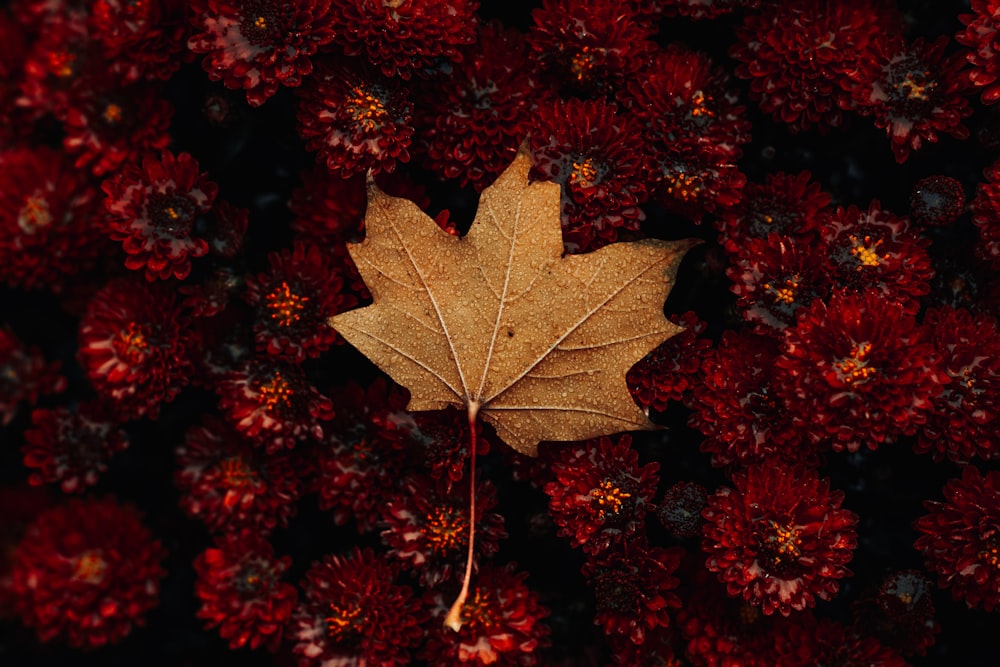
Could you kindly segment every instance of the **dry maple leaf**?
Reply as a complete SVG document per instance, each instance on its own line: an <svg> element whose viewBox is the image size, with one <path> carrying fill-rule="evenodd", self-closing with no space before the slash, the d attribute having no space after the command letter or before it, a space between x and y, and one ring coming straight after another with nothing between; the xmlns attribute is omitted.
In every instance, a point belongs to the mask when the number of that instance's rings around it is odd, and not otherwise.
<svg viewBox="0 0 1000 667"><path fill-rule="evenodd" d="M372 295L373 305L334 316L329 322L348 341L412 394L407 410L437 410L453 404L466 407L472 422L477 414L493 425L503 441L524 454L535 455L540 440L579 440L626 430L654 428L647 415L631 398L624 378L628 369L658 344L683 329L665 319L662 310L682 256L696 242L647 240L612 244L585 255L564 255L560 219L560 185L548 182L529 183L530 158L522 152L492 186L482 191L477 214L468 234L460 239L445 232L411 201L389 196L370 183L365 240L348 248Z"/></svg>

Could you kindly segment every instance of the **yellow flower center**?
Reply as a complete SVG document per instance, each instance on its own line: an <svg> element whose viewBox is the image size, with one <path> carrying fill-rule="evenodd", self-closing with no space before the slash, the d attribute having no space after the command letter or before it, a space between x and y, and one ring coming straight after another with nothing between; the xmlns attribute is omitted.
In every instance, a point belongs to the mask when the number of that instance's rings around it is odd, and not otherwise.
<svg viewBox="0 0 1000 667"><path fill-rule="evenodd" d="M692 107L689 114L693 117L700 117L704 116L710 118L715 116L715 112L707 107L706 102L712 99L705 95L703 91L700 90L695 92L691 99Z"/></svg>
<svg viewBox="0 0 1000 667"><path fill-rule="evenodd" d="M897 90L904 94L908 99L921 101L928 100L930 95L937 86L937 82L931 79L929 71L925 70L921 72L908 72L903 79L897 86Z"/></svg>
<svg viewBox="0 0 1000 667"><path fill-rule="evenodd" d="M330 603L330 607L331 613L325 619L326 624L329 637L333 639L344 639L348 637L362 625L364 620L362 610L360 606L348 608L343 608L334 603Z"/></svg>
<svg viewBox="0 0 1000 667"><path fill-rule="evenodd" d="M74 559L74 568L73 579L79 581L90 584L98 584L102 582L107 568L107 563L103 558L100 550L95 549L85 551Z"/></svg>
<svg viewBox="0 0 1000 667"><path fill-rule="evenodd" d="M301 319L301 314L310 299L304 296L298 295L293 292L287 282L283 282L265 297L271 318L284 327L290 326Z"/></svg>
<svg viewBox="0 0 1000 667"><path fill-rule="evenodd" d="M48 54L48 63L50 72L55 76L59 78L70 78L74 73L77 56L69 51L55 51Z"/></svg>
<svg viewBox="0 0 1000 667"><path fill-rule="evenodd" d="M607 514L617 514L621 509L625 499L630 498L632 494L624 492L610 481L606 480L602 480L597 487L590 491L590 495L594 500L598 507L598 514L601 519L605 518Z"/></svg>
<svg viewBox="0 0 1000 667"><path fill-rule="evenodd" d="M21 230L28 234L33 234L40 229L48 226L52 221L52 216L48 202L40 192L28 197L23 207L22 207L18 213L17 223Z"/></svg>
<svg viewBox="0 0 1000 667"><path fill-rule="evenodd" d="M857 258L859 265L856 269L861 270L862 267L871 267L878 266L881 261L888 259L889 255L887 254L880 256L877 251L879 246L883 243L882 239L875 240L869 235L865 235L860 239L853 235L849 235L850 240L853 245L850 250L850 254Z"/></svg>
<svg viewBox="0 0 1000 667"><path fill-rule="evenodd" d="M578 162L573 162L573 170L569 178L570 183L582 188L593 186L598 176L598 171L594 163L593 159L588 157Z"/></svg>
<svg viewBox="0 0 1000 667"><path fill-rule="evenodd" d="M130 322L123 330L119 331L112 342L112 346L118 356L129 364L136 365L142 362L150 351L150 345L145 328L135 322Z"/></svg>
<svg viewBox="0 0 1000 667"><path fill-rule="evenodd" d="M454 508L441 506L434 509L427 519L425 526L425 533L434 550L440 552L447 552L452 551L466 543L465 538L468 525L463 514Z"/></svg>
<svg viewBox="0 0 1000 667"><path fill-rule="evenodd" d="M222 460L219 464L219 471L222 477L221 481L223 485L230 489L244 489L257 483L259 479L256 473L242 457L237 455Z"/></svg>
<svg viewBox="0 0 1000 667"><path fill-rule="evenodd" d="M677 171L666 174L664 178L665 188L666 193L674 198L685 202L689 202L698 198L702 188L702 183L700 178L695 174L682 171Z"/></svg>
<svg viewBox="0 0 1000 667"><path fill-rule="evenodd" d="M876 373L876 369L868 365L867 356L873 347L869 341L853 345L848 356L837 361L833 364L846 384L851 384L864 381Z"/></svg>
<svg viewBox="0 0 1000 667"><path fill-rule="evenodd" d="M270 411L278 407L290 407L294 392L287 380L285 380L280 372L275 372L274 376L268 381L258 386L258 390L262 407Z"/></svg>
<svg viewBox="0 0 1000 667"><path fill-rule="evenodd" d="M389 117L389 113L380 99L361 84L352 88L351 93L345 101L344 106L347 112L365 133L373 133L386 123Z"/></svg>
<svg viewBox="0 0 1000 667"><path fill-rule="evenodd" d="M776 300L786 304L790 304L794 302L796 293L800 286L799 276L795 275L784 280L781 284L767 283L763 284L764 289L773 294Z"/></svg>
<svg viewBox="0 0 1000 667"><path fill-rule="evenodd" d="M767 532L763 546L771 560L771 565L776 567L793 562L801 556L799 547L801 540L797 530L791 526L783 526L772 520L768 521L769 528Z"/></svg>
<svg viewBox="0 0 1000 667"><path fill-rule="evenodd" d="M123 111L122 107L114 103L110 103L105 106L102 116L107 123L112 124L117 124L123 119Z"/></svg>

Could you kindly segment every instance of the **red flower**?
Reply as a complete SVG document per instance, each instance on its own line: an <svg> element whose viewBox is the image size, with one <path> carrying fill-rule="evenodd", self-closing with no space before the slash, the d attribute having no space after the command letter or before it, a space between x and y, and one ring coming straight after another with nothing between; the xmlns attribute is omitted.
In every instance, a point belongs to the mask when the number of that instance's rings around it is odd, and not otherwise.
<svg viewBox="0 0 1000 667"><path fill-rule="evenodd" d="M140 164L129 163L101 185L107 196L104 203L109 214L108 225L111 238L122 243L127 256L124 265L133 270L145 269L146 280L185 279L191 272L191 260L208 254L209 244L205 239L193 236L195 222L199 216L210 211L219 187L198 171L199 165L187 152L176 155L165 150L158 159L148 154Z"/></svg>
<svg viewBox="0 0 1000 667"><path fill-rule="evenodd" d="M735 69L736 76L750 81L750 98L758 103L762 111L797 132L816 126L823 132L844 123L844 110L855 106L850 93L853 84L849 75L867 59L870 46L876 36L887 30L899 30L870 3L853 0L806 1L766 3L761 14L748 13L737 33L736 42L729 54L740 63Z"/></svg>
<svg viewBox="0 0 1000 667"><path fill-rule="evenodd" d="M807 445L802 429L794 423L794 412L787 407L777 390L777 379L774 364L780 350L778 344L769 338L745 332L730 330L724 332L718 346L702 363L703 381L695 387L691 403L694 410L688 423L707 437L701 444L701 451L711 454L712 465L720 467L737 463L744 465L776 458L788 462L812 462L816 454L815 449Z"/></svg>
<svg viewBox="0 0 1000 667"><path fill-rule="evenodd" d="M854 606L854 619L853 626L868 635L876 637L883 645L905 655L924 655L929 647L934 644L935 636L941 629L935 618L932 582L923 574L914 570L892 572L883 581L876 594L862 597Z"/></svg>
<svg viewBox="0 0 1000 667"><path fill-rule="evenodd" d="M625 434L616 443L606 437L563 447L554 454L551 468L557 479L546 484L544 489L550 498L550 515L559 528L558 535L570 538L572 546L582 548L586 554L597 555L628 540L644 526L643 521L655 494L658 477L659 464L655 462L639 467L637 452L631 448L631 438Z"/></svg>
<svg viewBox="0 0 1000 667"><path fill-rule="evenodd" d="M583 573L594 590L597 602L597 611L594 623L601 626L607 635L622 635L635 644L643 644L648 638L647 633L670 626L669 609L681 607L681 600L673 591L681 581L674 575L680 564L684 551L678 548L667 549L656 547L645 549L633 545L626 553L608 552L584 564Z"/></svg>
<svg viewBox="0 0 1000 667"><path fill-rule="evenodd" d="M914 187L911 194L910 203L911 216L914 222L920 225L931 227L946 226L954 222L966 209L965 193L962 184L956 179L941 175L936 175L923 178Z"/></svg>
<svg viewBox="0 0 1000 667"><path fill-rule="evenodd" d="M640 406L662 412L667 409L669 401L684 402L690 397L698 378L701 364L711 345L711 340L699 336L705 331L706 323L700 320L692 310L680 315L672 315L669 319L674 323L685 327L681 332L671 337L649 353L627 372L626 381L633 398Z"/></svg>
<svg viewBox="0 0 1000 667"><path fill-rule="evenodd" d="M317 667L327 665L397 667L410 664L410 652L420 643L423 633L419 625L425 617L408 587L395 584L398 568L369 549L355 549L346 556L331 555L313 564L307 572L303 584L303 597L293 616L293 627L289 634L296 642L292 650L297 654L300 667Z"/></svg>
<svg viewBox="0 0 1000 667"><path fill-rule="evenodd" d="M856 81L852 96L861 115L874 115L876 128L885 128L897 163L904 163L912 150L919 150L925 141L935 143L941 132L961 139L967 138L969 133L962 120L973 112L965 95L970 80L962 69L964 58L962 54L944 55L950 39L944 35L929 44L919 37L908 45L900 35L880 35L873 42L873 57L860 61L860 66L852 76Z"/></svg>
<svg viewBox="0 0 1000 667"><path fill-rule="evenodd" d="M73 169L70 162L56 151L44 147L34 148L22 147L0 152L0 282L27 289L47 288L61 291L68 279L90 268L98 257L106 254L111 245L103 243L100 225L95 222L98 216L96 194L84 175Z"/></svg>
<svg viewBox="0 0 1000 667"><path fill-rule="evenodd" d="M382 511L382 541L390 548L389 555L400 560L404 567L417 573L421 586L434 587L446 582L456 583L463 571L468 551L469 525L468 498L462 493L445 494L436 482L424 476L408 479L402 492L384 504ZM496 506L495 488L489 481L482 481L476 487L476 515L474 549L476 563L482 563L497 552L499 539L506 537L502 516L489 511Z"/></svg>
<svg viewBox="0 0 1000 667"><path fill-rule="evenodd" d="M375 173L395 171L397 164L410 161L409 150L413 133L411 94L394 80L382 78L364 64L341 64L322 65L302 91L297 115L299 132L309 150L316 151L330 170L345 178L370 170Z"/></svg>
<svg viewBox="0 0 1000 667"><path fill-rule="evenodd" d="M150 285L144 281L118 279L110 282L94 295L80 324L79 337L79 357L92 384L99 394L110 401L110 406L124 418L157 417L160 405L172 401L189 382L192 368L189 355L195 344L187 319L181 311L171 291L159 285Z"/></svg>
<svg viewBox="0 0 1000 667"><path fill-rule="evenodd" d="M470 456L469 438L467 414L464 410L451 407L438 411L419 412L412 414L390 413L379 420L386 430L401 429L405 432L410 443L411 456L441 485L447 489L463 478L466 462ZM482 423L476 422L476 452L479 457L490 452L489 441L482 437Z"/></svg>
<svg viewBox="0 0 1000 667"><path fill-rule="evenodd" d="M431 590L425 597L425 604L430 606L433 623L422 656L432 665L463 665L502 667L530 667L540 664L537 651L548 645L549 628L541 621L550 612L539 604L538 595L525 585L526 573L515 573L512 564L506 567L484 566L474 575L472 588L462 610L461 627L457 632L445 627L442 622L454 599L452 590Z"/></svg>
<svg viewBox="0 0 1000 667"><path fill-rule="evenodd" d="M618 114L616 106L602 100L584 101L573 99L540 106L530 131L529 143L534 163L532 178L552 181L562 185L561 211L565 245L573 252L591 250L617 240L620 229L636 231L645 216L639 206L648 198L643 176L649 168L644 152L641 130L631 117Z"/></svg>
<svg viewBox="0 0 1000 667"><path fill-rule="evenodd" d="M293 191L288 205L295 217L290 226L299 237L328 246L349 241L355 241L360 238L366 206L366 189L365 176L359 173L346 179L328 170L325 164L319 163L302 175L302 185Z"/></svg>
<svg viewBox="0 0 1000 667"><path fill-rule="evenodd" d="M337 332L326 322L332 315L355 306L358 300L352 295L345 293L345 283L333 256L322 252L317 244L295 243L292 249L269 253L270 272L246 278L247 290L245 298L257 311L254 329L258 352L300 363L308 357L317 357L338 339Z"/></svg>
<svg viewBox="0 0 1000 667"><path fill-rule="evenodd" d="M321 439L324 432L320 422L328 421L334 417L333 402L310 384L300 367L279 361L267 359L253 359L224 374L218 382L219 405L232 425L259 446L263 445L268 453L294 448L298 440L307 438Z"/></svg>
<svg viewBox="0 0 1000 667"><path fill-rule="evenodd" d="M533 24L527 34L531 49L541 68L550 75L555 86L590 97L610 95L634 77L654 48L650 40L651 28L637 20L623 3L612 0L581 2L574 0L544 0L541 7L532 10Z"/></svg>
<svg viewBox="0 0 1000 667"><path fill-rule="evenodd" d="M76 155L74 165L78 168L88 168L96 176L103 176L115 171L128 162L137 162L142 155L166 148L172 140L168 132L173 109L154 86L139 84L128 87L118 87L105 82L96 86L80 101L69 106L65 114L63 145L68 155Z"/></svg>
<svg viewBox="0 0 1000 667"><path fill-rule="evenodd" d="M733 474L733 488L722 487L710 498L704 511L703 548L709 554L705 566L726 584L729 595L739 596L768 615L778 611L784 616L814 606L816 598L827 601L838 591L840 579L851 574L845 565L851 560L857 539L855 528L859 518L854 513L840 508L844 495L842 491L830 491L828 480L820 479L814 471L800 466L766 464L750 466L745 472Z"/></svg>
<svg viewBox="0 0 1000 667"><path fill-rule="evenodd" d="M678 538L688 538L700 535L702 522L701 513L707 502L707 490L702 486L694 482L678 482L669 488L663 495L657 505L656 515L665 528Z"/></svg>
<svg viewBox="0 0 1000 667"><path fill-rule="evenodd" d="M964 54L971 66L969 77L973 85L982 88L981 99L984 104L995 104L1000 98L1000 85L996 82L1000 74L1000 61L996 56L997 33L1000 28L1000 3L996 0L970 0L972 14L958 14L958 18L966 27L954 37L957 42L970 48Z"/></svg>
<svg viewBox="0 0 1000 667"><path fill-rule="evenodd" d="M63 117L68 105L92 93L94 78L109 66L102 58L86 24L86 13L72 10L64 3L50 3L47 16L25 19L31 33L37 34L37 39L30 41L23 62L23 76L19 82L21 94L16 100L17 106L26 109L31 118L39 118L48 112ZM19 3L24 11L30 3ZM22 31L26 29L23 25L17 28Z"/></svg>
<svg viewBox="0 0 1000 667"><path fill-rule="evenodd" d="M160 581L165 574L160 564L167 553L141 522L138 511L109 499L73 500L64 505L45 511L30 525L14 554L13 585L21 620L36 631L40 640L46 642L60 638L77 648L94 648L122 640L137 626L144 625L146 612L157 605Z"/></svg>
<svg viewBox="0 0 1000 667"><path fill-rule="evenodd" d="M907 667L908 663L893 650L883 646L875 639L862 636L831 620L825 619L786 626L784 632L778 634L775 641L775 647L778 657L776 664L782 667L813 667L818 664L853 665L868 667Z"/></svg>
<svg viewBox="0 0 1000 667"><path fill-rule="evenodd" d="M424 76L438 70L444 61L460 62L462 54L461 47L474 42L477 23L475 13L477 0L411 0L404 2L373 3L366 0L331 0L336 24L341 27L334 38L349 56L362 55L377 66L386 77L397 77L407 80L414 74Z"/></svg>
<svg viewBox="0 0 1000 667"><path fill-rule="evenodd" d="M279 580L291 563L290 557L275 558L272 546L258 534L244 532L229 534L216 540L216 547L207 549L194 559L194 568L196 573L195 594L201 604L196 616L205 621L206 628L217 628L221 637L229 641L229 648L236 649L246 646L253 649L263 646L272 652L277 650L296 604L297 594L295 587Z"/></svg>
<svg viewBox="0 0 1000 667"><path fill-rule="evenodd" d="M863 442L871 450L886 442L893 442L898 436L915 434L919 426L925 423L935 397L941 393L948 379L941 370L938 356L924 334L898 303L889 301L870 291L859 295L833 294L828 305L818 300L800 314L797 326L785 330L784 350L774 363L781 369L777 386L799 424L807 428L814 441L832 438L834 450L857 451Z"/></svg>
<svg viewBox="0 0 1000 667"><path fill-rule="evenodd" d="M14 419L22 402L34 405L42 395L61 392L67 387L67 380L59 374L60 365L58 362L48 363L38 348L25 346L5 324L0 329L0 426L6 426Z"/></svg>
<svg viewBox="0 0 1000 667"><path fill-rule="evenodd" d="M938 574L938 583L941 588L950 588L954 600L964 600L969 607L981 607L989 612L1000 606L1000 471L992 471L982 474L972 465L964 467L961 478L951 479L945 485L943 491L945 502L925 501L924 506L930 513L917 519L914 526L921 533L914 545L923 554L927 568Z"/></svg>
<svg viewBox="0 0 1000 667"><path fill-rule="evenodd" d="M919 453L931 452L936 461L945 457L963 464L976 455L988 460L1000 456L1000 438L997 433L1000 422L1000 332L994 319L986 314L975 315L964 309L942 308L927 311L924 323L930 330L930 339L941 358L942 368L951 380L933 401L934 407L921 431L915 450Z"/></svg>
<svg viewBox="0 0 1000 667"><path fill-rule="evenodd" d="M697 667L775 667L777 660L774 647L774 636L791 621L781 616L764 616L757 607L749 605L741 599L727 596L724 589L709 572L700 567L693 578L693 588L676 614L676 625L683 643L685 656ZM810 612L800 612L797 621Z"/></svg>
<svg viewBox="0 0 1000 667"><path fill-rule="evenodd" d="M817 299L825 298L829 295L831 266L828 261L826 247L820 243L807 244L792 238L771 233L766 239L750 238L734 253L732 265L725 272L732 282L730 289L740 297L737 304L746 320L753 323L755 332L766 335L779 335L784 329L795 324L797 312Z"/></svg>
<svg viewBox="0 0 1000 667"><path fill-rule="evenodd" d="M275 93L280 85L296 87L313 71L312 58L320 48L332 41L336 33L337 20L329 0L296 0L281 2L273 0L198 0L192 12L195 33L188 40L187 45L194 53L206 54L201 64L212 81L221 81L228 89L245 89L248 102L253 106L260 106Z"/></svg>
<svg viewBox="0 0 1000 667"><path fill-rule="evenodd" d="M746 242L752 239L766 239L773 233L794 239L796 245L803 244L807 247L815 243L820 227L832 213L830 206L831 196L823 191L807 170L794 175L781 172L768 174L765 183L747 183L743 193L743 199L737 207L722 211L716 226L719 232L720 242L729 254L737 254Z"/></svg>
<svg viewBox="0 0 1000 667"><path fill-rule="evenodd" d="M183 3L178 0L162 0L155 2L128 0L93 0L88 19L88 23L93 39L103 47L103 55L110 62L112 72L121 77L123 83L131 83L143 79L169 79L181 65L184 49Z"/></svg>
<svg viewBox="0 0 1000 667"><path fill-rule="evenodd" d="M181 493L180 506L188 515L202 520L212 532L235 531L251 528L267 534L277 526L286 526L296 511L296 504L302 489L295 462L286 454L264 454L221 419L205 415L202 425L194 426L187 431L184 443L176 449L177 467L174 480Z"/></svg>
<svg viewBox="0 0 1000 667"><path fill-rule="evenodd" d="M81 492L98 481L100 474L106 471L108 460L115 454L126 449L130 443L126 435L96 404L84 404L75 411L65 408L34 410L32 414L32 428L25 431L23 448L25 466L34 469L29 478L31 484L59 483L63 493Z"/></svg>
<svg viewBox="0 0 1000 667"><path fill-rule="evenodd" d="M364 532L374 528L383 507L400 492L406 459L400 454L405 450L407 433L388 425L411 422L411 417L403 410L409 398L405 391L379 377L366 389L353 382L334 394L338 414L314 459L316 468L315 487L319 494L319 507L324 510L333 510L335 524L344 525L351 517L356 520L359 531Z"/></svg>
<svg viewBox="0 0 1000 667"><path fill-rule="evenodd" d="M919 298L927 294L933 270L927 250L930 241L911 231L908 220L883 210L877 200L869 205L867 212L858 211L858 207L838 208L835 215L828 219L822 231L833 271L833 278L836 285L851 292L880 294L884 299L901 303L906 313L913 316L919 308Z"/></svg>
<svg viewBox="0 0 1000 667"><path fill-rule="evenodd" d="M529 59L526 42L520 34L494 21L480 29L477 44L469 50L450 76L439 78L418 90L421 131L419 135L426 144L425 167L446 178L457 179L461 186L470 185L478 192L490 184L511 162L527 134L535 96L533 74L534 63Z"/></svg>
<svg viewBox="0 0 1000 667"><path fill-rule="evenodd" d="M996 161L985 169L986 182L978 185L975 198L971 204L973 215L973 221L978 229L978 239L975 249L976 255L988 263L993 270L1000 270L1000 161Z"/></svg>

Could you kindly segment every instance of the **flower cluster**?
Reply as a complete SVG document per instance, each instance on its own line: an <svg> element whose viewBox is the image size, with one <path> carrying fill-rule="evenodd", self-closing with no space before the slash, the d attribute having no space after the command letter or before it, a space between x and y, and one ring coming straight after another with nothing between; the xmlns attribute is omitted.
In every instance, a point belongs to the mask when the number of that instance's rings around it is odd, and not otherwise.
<svg viewBox="0 0 1000 667"><path fill-rule="evenodd" d="M200 664L238 650L255 664L308 667L757 666L964 664L962 649L989 665L1000 597L1000 1L851 0L537 0L529 5L471 0L12 0L0 4L0 453L0 639L4 664L79 663L81 650L101 664ZM480 196L520 151L531 159L530 179L558 185L564 254L600 253L609 243L696 238L662 306L675 332L618 379L648 418L647 431L540 445L537 458L517 454L461 407L410 412L409 394L340 338L330 318L373 300L347 248L365 241L367 196L376 189L411 201L456 238L468 232ZM535 412L558 427L559 410Z"/></svg>

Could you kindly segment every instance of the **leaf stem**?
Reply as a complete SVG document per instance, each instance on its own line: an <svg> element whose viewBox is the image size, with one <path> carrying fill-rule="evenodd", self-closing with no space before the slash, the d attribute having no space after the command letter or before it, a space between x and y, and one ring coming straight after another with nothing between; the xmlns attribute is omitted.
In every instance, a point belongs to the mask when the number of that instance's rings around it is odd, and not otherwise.
<svg viewBox="0 0 1000 667"><path fill-rule="evenodd" d="M449 610L444 622L445 626L456 632L460 631L462 624L462 610L468 595L471 579L473 563L475 528L476 505L475 498L475 479L477 446L476 433L476 421L480 404L475 401L468 401L468 420L470 453L469 534L466 566L461 590Z"/></svg>

